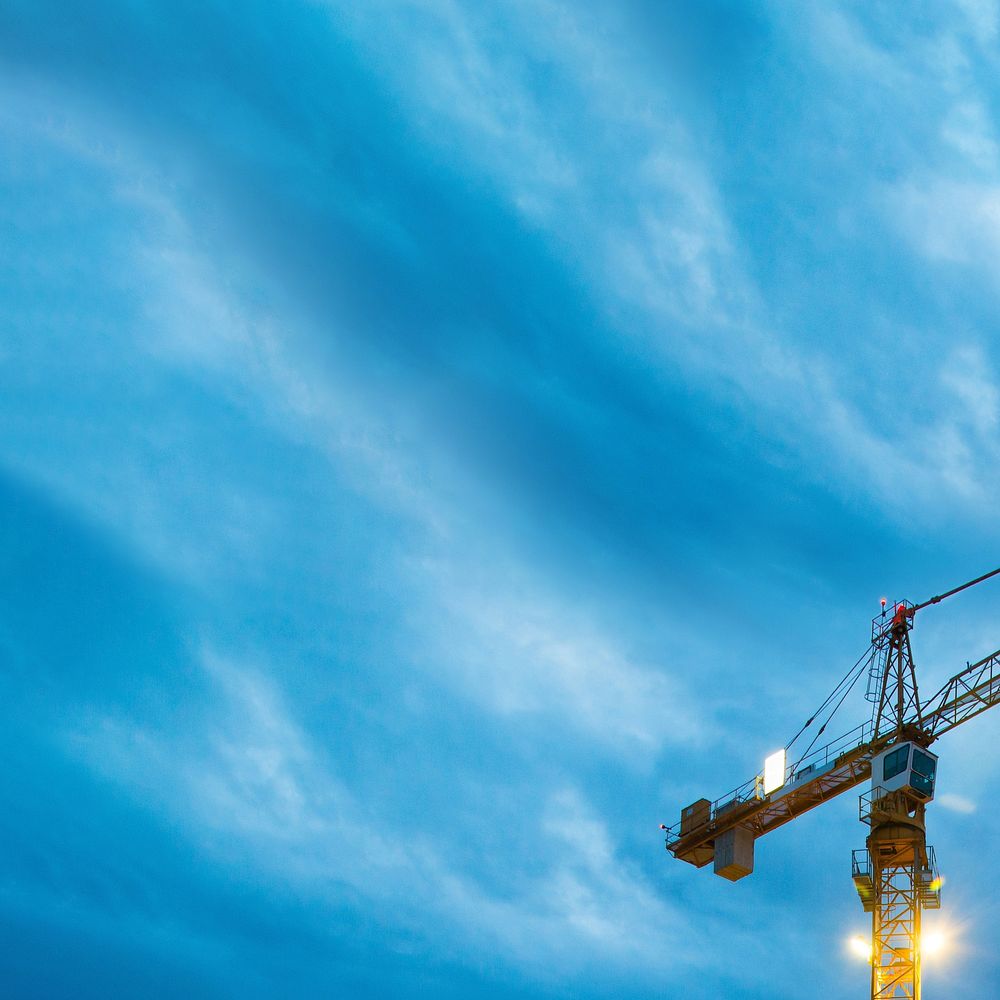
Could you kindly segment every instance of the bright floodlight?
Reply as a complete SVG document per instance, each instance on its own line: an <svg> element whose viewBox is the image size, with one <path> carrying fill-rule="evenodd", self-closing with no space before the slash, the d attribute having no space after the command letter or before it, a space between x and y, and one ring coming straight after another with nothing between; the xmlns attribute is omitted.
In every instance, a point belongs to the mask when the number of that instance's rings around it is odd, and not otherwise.
<svg viewBox="0 0 1000 1000"><path fill-rule="evenodd" d="M767 757L764 764L763 789L765 795L769 794L782 786L785 782L786 758L786 752L783 748Z"/></svg>
<svg viewBox="0 0 1000 1000"><path fill-rule="evenodd" d="M920 948L922 956L931 956L939 954L943 951L947 943L946 935L940 930L935 929L933 930L922 930Z"/></svg>
<svg viewBox="0 0 1000 1000"><path fill-rule="evenodd" d="M848 946L852 954L867 961L871 960L871 946L869 941L859 935L854 935L848 941Z"/></svg>

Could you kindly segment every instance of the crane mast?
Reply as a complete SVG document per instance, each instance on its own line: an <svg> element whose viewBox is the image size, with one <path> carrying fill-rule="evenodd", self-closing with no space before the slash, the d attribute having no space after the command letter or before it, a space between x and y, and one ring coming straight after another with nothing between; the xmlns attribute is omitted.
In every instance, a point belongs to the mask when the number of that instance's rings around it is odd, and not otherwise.
<svg viewBox="0 0 1000 1000"><path fill-rule="evenodd" d="M871 1000L921 1000L921 912L940 907L941 882L934 850L926 844L925 813L935 791L937 756L928 748L942 735L1000 702L1000 649L955 674L931 698L921 701L909 636L917 612L1000 573L1000 568L919 604L900 602L873 619L871 645L823 705L834 706L804 754L789 766L786 748L765 761L764 771L713 802L702 798L683 809L679 823L666 827L666 849L677 858L700 868L714 862L715 873L734 882L753 872L755 840L870 778L871 786L860 796L859 816L869 827L865 849L852 852L852 876L864 910L872 914ZM869 676L866 696L873 704L871 719L828 745L812 748L865 670ZM819 712L800 731L800 735L819 717Z"/></svg>
<svg viewBox="0 0 1000 1000"><path fill-rule="evenodd" d="M913 607L904 602L896 605L889 624L873 622L874 679L882 681L874 713L874 733L889 732L893 741L872 760L872 788L860 797L860 817L871 827L864 852L853 852L852 875L864 909L872 914L871 993L873 1000L888 998L920 999L920 938L922 909L940 907L940 878L936 870L933 850L926 846L925 805L933 796L937 758L925 751L931 741L925 734L909 634L914 615Z"/></svg>

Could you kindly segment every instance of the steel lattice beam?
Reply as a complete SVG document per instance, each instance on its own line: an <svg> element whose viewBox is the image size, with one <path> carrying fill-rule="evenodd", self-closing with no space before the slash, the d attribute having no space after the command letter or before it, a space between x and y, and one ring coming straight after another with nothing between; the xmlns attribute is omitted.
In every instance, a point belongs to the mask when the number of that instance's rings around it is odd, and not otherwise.
<svg viewBox="0 0 1000 1000"><path fill-rule="evenodd" d="M892 865L879 868L876 861L874 874L877 896L877 904L873 912L871 1000L920 1000L920 956L919 952L920 908L913 865Z"/></svg>

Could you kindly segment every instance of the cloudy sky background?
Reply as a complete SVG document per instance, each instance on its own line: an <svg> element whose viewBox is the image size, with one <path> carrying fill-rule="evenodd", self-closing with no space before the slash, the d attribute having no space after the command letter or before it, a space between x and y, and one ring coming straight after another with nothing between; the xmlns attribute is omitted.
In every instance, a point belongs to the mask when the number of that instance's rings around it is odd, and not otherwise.
<svg viewBox="0 0 1000 1000"><path fill-rule="evenodd" d="M850 850L865 840L853 794L759 842L755 876L734 886L668 858L657 828L695 798L720 796L786 741L862 650L881 595L919 600L999 565L1000 13L991 0L946 3L526 2L168 2L3 0L0 15L0 770L0 980L22 997L793 998L808 980L832 1000L865 995L867 970L844 955L843 939L867 926L849 878ZM941 742L941 793L928 830L947 878L945 914L962 950L926 970L926 990L996 991L1000 879L981 857L999 835L1000 720L986 715ZM927 688L1000 645L1000 592L994 583L925 613L913 640Z"/></svg>

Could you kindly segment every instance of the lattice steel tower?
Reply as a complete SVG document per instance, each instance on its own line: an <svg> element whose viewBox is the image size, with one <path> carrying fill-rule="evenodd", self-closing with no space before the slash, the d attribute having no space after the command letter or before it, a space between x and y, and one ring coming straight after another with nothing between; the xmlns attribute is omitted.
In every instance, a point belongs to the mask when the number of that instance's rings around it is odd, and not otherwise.
<svg viewBox="0 0 1000 1000"><path fill-rule="evenodd" d="M865 910L872 913L871 990L872 999L901 998L920 1000L921 910L940 907L940 881L933 850L926 847L925 804L933 799L937 758L926 749L933 737L925 733L909 636L915 610L905 602L896 606L888 622L885 610L873 621L872 644L873 653L868 695L875 703L873 722L875 736L889 737L893 742L872 758L872 786L860 800L860 816L872 828L863 852L853 852L853 878Z"/></svg>

